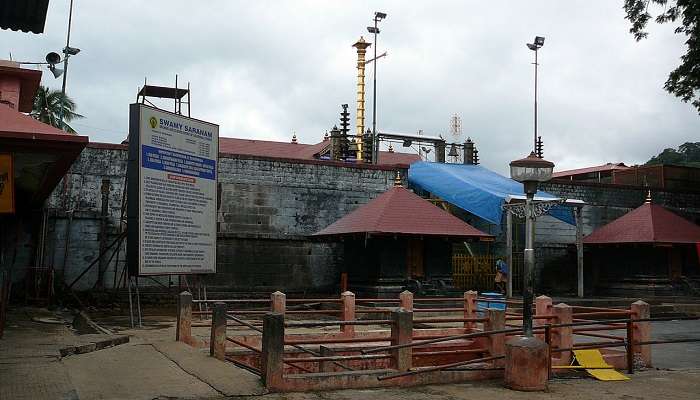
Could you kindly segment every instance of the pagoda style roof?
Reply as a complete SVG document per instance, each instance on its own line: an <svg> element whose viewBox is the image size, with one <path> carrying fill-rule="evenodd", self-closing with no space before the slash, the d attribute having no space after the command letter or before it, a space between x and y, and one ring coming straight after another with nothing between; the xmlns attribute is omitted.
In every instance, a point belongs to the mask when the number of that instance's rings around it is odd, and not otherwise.
<svg viewBox="0 0 700 400"><path fill-rule="evenodd" d="M669 244L700 243L700 226L693 223L658 205L647 202L641 206L600 228L594 231L583 239L584 244L644 243L664 243Z"/></svg>
<svg viewBox="0 0 700 400"><path fill-rule="evenodd" d="M312 236L339 236L366 233L380 235L405 235L481 239L492 240L493 236L482 232L403 187L395 186L324 229Z"/></svg>

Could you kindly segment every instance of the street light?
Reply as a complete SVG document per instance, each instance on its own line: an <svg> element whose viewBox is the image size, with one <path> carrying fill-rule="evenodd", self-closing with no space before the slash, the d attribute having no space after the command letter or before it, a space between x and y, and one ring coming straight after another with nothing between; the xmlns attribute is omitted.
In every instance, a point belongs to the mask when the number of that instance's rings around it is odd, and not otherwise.
<svg viewBox="0 0 700 400"><path fill-rule="evenodd" d="M373 149L372 150L372 163L377 164L379 148L379 140L377 140L376 123L376 81L377 59L377 35L381 32L378 28L378 22L386 18L388 14L381 12L375 12L374 20L374 26L367 27L368 32L374 34L374 41L373 78L373 103L372 126L373 141L372 142Z"/></svg>
<svg viewBox="0 0 700 400"><path fill-rule="evenodd" d="M510 162L510 174L512 179L517 181L523 183L526 198L525 211L526 225L525 229L526 235L526 240L524 254L525 267L523 277L523 330L526 337L533 337L533 317L532 313L533 293L533 273L535 264L534 253L534 227L535 217L534 196L537 191L538 183L547 181L551 179L554 166L552 162L539 158L532 152L528 157Z"/></svg>
<svg viewBox="0 0 700 400"><path fill-rule="evenodd" d="M533 151L537 152L537 139L538 135L537 122L537 89L538 67L538 50L543 47L545 38L541 36L536 36L533 43L528 43L526 44L529 49L535 52L535 81L534 104L534 144Z"/></svg>

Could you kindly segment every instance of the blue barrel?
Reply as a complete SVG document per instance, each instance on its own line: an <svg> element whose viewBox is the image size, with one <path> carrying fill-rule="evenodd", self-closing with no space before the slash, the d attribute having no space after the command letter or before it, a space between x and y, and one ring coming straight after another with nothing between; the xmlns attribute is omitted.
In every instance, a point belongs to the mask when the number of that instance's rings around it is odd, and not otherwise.
<svg viewBox="0 0 700 400"><path fill-rule="evenodd" d="M506 298L503 294L495 292L485 292L480 294L479 298L480 297L484 299L477 302L477 311L484 311L489 308L501 310L506 310L506 306L505 302ZM498 302L493 302L489 300L498 300Z"/></svg>

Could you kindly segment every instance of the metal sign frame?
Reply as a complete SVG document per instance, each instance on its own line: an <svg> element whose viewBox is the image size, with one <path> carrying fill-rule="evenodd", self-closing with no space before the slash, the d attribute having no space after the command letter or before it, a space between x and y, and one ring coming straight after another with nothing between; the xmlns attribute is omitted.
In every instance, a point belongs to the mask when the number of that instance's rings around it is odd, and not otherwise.
<svg viewBox="0 0 700 400"><path fill-rule="evenodd" d="M217 124L188 117L143 104L135 103L130 105L129 124L129 155L127 173L128 186L127 191L127 257L130 276L139 276L199 274L216 273L216 241L217 237L216 221L218 176L219 133ZM211 214L208 218L210 225L209 231L213 241L213 251L210 265L204 261L200 268L178 267L166 264L162 267L144 266L144 258L142 254L144 247L143 233L145 220L142 216L145 209L142 203L144 195L143 190L144 172L166 174L167 179L196 181L191 175L155 168L151 165L150 154L146 157L146 166L144 166L144 151L151 151L151 147L160 153L165 153L172 157L176 157L199 158L205 161L213 161L213 172L211 200L213 202ZM197 155L189 155L179 152L177 148L172 148L156 146L152 143L144 144L142 140L145 134L141 130L144 120L144 112L152 113L147 123L155 130L152 119L156 120L156 124L160 124L152 115L159 114L177 121L190 122L197 125L206 125L211 127L212 139L212 147L208 152L214 157L210 159ZM179 134L178 130L169 129L163 136ZM155 240L164 239L167 234L161 233L155 236ZM150 233L149 238L154 240L154 234ZM169 216L175 212L163 214ZM178 192L172 192L175 197ZM154 170L162 172L149 172Z"/></svg>

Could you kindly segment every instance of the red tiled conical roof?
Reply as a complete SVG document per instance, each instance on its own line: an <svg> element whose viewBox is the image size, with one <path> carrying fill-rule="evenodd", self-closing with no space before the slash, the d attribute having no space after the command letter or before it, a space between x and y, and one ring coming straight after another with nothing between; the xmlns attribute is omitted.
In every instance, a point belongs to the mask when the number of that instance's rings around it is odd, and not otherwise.
<svg viewBox="0 0 700 400"><path fill-rule="evenodd" d="M314 234L314 236L329 236L359 233L388 234L438 236L454 237L491 238L492 236L480 231L447 212L441 209L403 187L397 187L392 188L324 229Z"/></svg>
<svg viewBox="0 0 700 400"><path fill-rule="evenodd" d="M591 233L582 241L586 244L633 243L700 243L700 226L688 221L659 205L646 203L641 206Z"/></svg>

